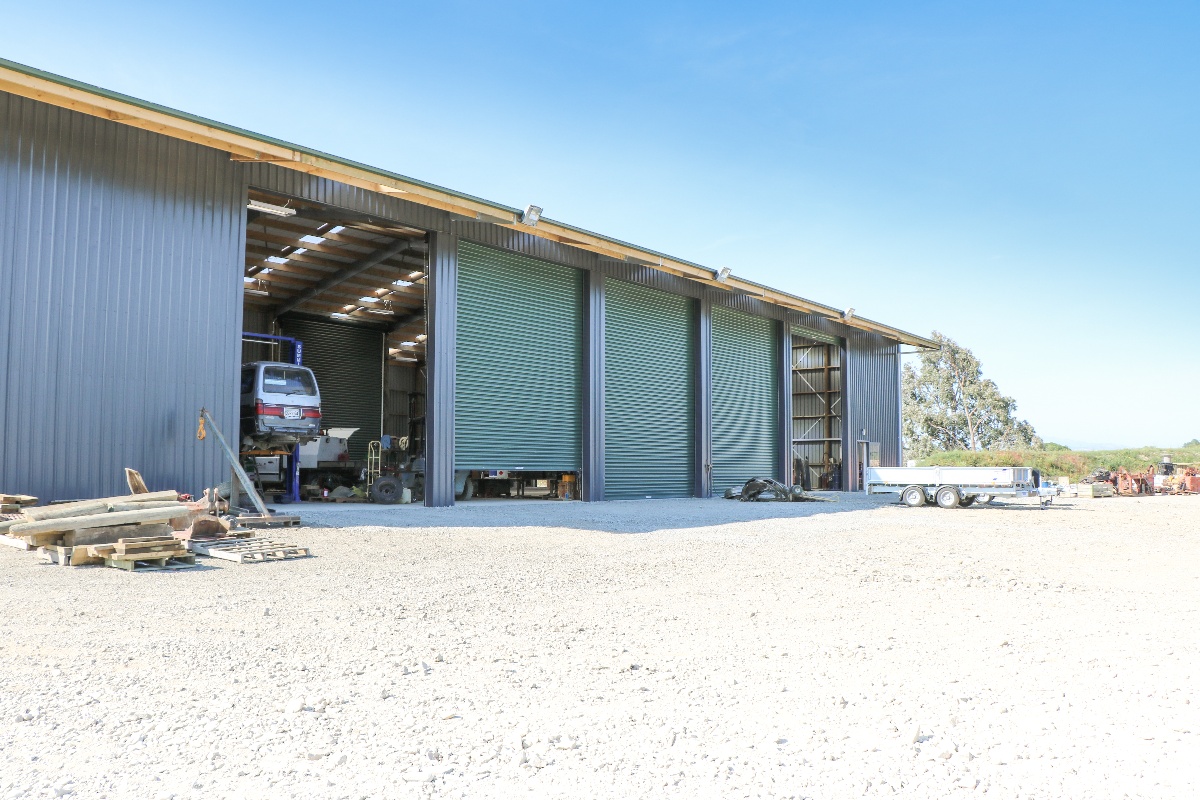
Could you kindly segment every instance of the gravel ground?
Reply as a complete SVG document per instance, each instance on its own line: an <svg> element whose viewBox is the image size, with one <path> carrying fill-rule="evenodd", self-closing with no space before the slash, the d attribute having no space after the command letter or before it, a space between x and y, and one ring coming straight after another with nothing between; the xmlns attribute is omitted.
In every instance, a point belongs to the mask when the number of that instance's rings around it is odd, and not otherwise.
<svg viewBox="0 0 1200 800"><path fill-rule="evenodd" d="M212 561L190 572L130 574L105 568L67 569L39 564L34 555L0 548L0 797L588 797L1196 797L1200 707L1192 702L1200 636L1199 497L1077 500L1050 508L909 509L845 496L836 504L750 505L718 500L596 504L474 502L452 509L304 506L305 519L330 527L293 529L286 538L315 548L315 559L241 567Z"/></svg>

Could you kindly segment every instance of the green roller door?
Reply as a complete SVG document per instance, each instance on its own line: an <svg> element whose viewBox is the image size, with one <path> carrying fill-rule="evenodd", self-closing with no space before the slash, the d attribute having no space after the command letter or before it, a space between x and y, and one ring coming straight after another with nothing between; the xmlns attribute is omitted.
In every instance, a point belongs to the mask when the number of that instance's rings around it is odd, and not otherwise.
<svg viewBox="0 0 1200 800"><path fill-rule="evenodd" d="M712 484L714 493L719 493L732 486L739 486L752 477L776 477L778 413L776 325L774 321L718 306L712 309Z"/></svg>
<svg viewBox="0 0 1200 800"><path fill-rule="evenodd" d="M323 428L358 428L347 441L348 456L353 460L365 460L370 441L379 439L382 426L383 400L384 333L378 329L299 318L284 317L280 322L282 333L302 341L302 363L314 372L321 396L322 424Z"/></svg>
<svg viewBox="0 0 1200 800"><path fill-rule="evenodd" d="M455 414L455 469L494 469L556 471L579 471L581 462L581 414L583 274L578 270L466 242L459 242L458 265Z"/></svg>
<svg viewBox="0 0 1200 800"><path fill-rule="evenodd" d="M615 280L607 280L605 294L605 499L692 496L694 440L693 417L693 304L689 299Z"/></svg>

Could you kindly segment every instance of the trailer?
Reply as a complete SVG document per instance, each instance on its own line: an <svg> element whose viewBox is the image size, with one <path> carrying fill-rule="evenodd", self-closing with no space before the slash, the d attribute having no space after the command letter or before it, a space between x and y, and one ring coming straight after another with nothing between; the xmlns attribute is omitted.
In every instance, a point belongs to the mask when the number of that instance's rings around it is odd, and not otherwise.
<svg viewBox="0 0 1200 800"><path fill-rule="evenodd" d="M1051 503L1054 495L1040 491L1040 475L1037 469L1025 467L869 467L866 476L866 490L868 494L898 494L901 502L910 507L918 507L932 502L943 508L967 507L977 503L986 504L998 497L1036 498L1043 507Z"/></svg>

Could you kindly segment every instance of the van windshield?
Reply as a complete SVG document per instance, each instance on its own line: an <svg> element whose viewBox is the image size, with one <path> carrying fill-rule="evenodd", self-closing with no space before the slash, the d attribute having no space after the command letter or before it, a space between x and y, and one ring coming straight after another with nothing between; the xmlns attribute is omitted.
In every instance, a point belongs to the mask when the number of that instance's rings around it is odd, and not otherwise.
<svg viewBox="0 0 1200 800"><path fill-rule="evenodd" d="M294 395L300 394L307 395L315 395L317 391L315 381L311 373L306 369L295 367L282 367L268 366L263 368L262 389L263 393Z"/></svg>

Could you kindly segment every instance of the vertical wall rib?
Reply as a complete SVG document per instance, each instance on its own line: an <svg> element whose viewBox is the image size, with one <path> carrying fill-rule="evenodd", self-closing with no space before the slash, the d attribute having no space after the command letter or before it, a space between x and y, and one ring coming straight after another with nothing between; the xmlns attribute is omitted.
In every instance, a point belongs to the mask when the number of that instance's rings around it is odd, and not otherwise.
<svg viewBox="0 0 1200 800"><path fill-rule="evenodd" d="M592 271L585 274L583 378L583 411L582 415L583 437L583 462L581 496L584 501L592 502L605 500L605 391L605 278L602 272Z"/></svg>
<svg viewBox="0 0 1200 800"><path fill-rule="evenodd" d="M712 497L712 303L707 293L697 299L697 306L694 350L696 359L694 399L695 405L695 474L694 478L695 496L702 498Z"/></svg>
<svg viewBox="0 0 1200 800"><path fill-rule="evenodd" d="M434 231L428 235L429 271L426 282L427 332L426 471L425 478L425 505L432 507L453 506L454 498L455 391L458 263L458 236Z"/></svg>
<svg viewBox="0 0 1200 800"><path fill-rule="evenodd" d="M776 468L780 481L790 486L793 482L792 438L793 434L792 387L792 336L790 323L780 320L777 324L778 331L778 352L777 361L779 394L778 399L779 419L778 464Z"/></svg>

